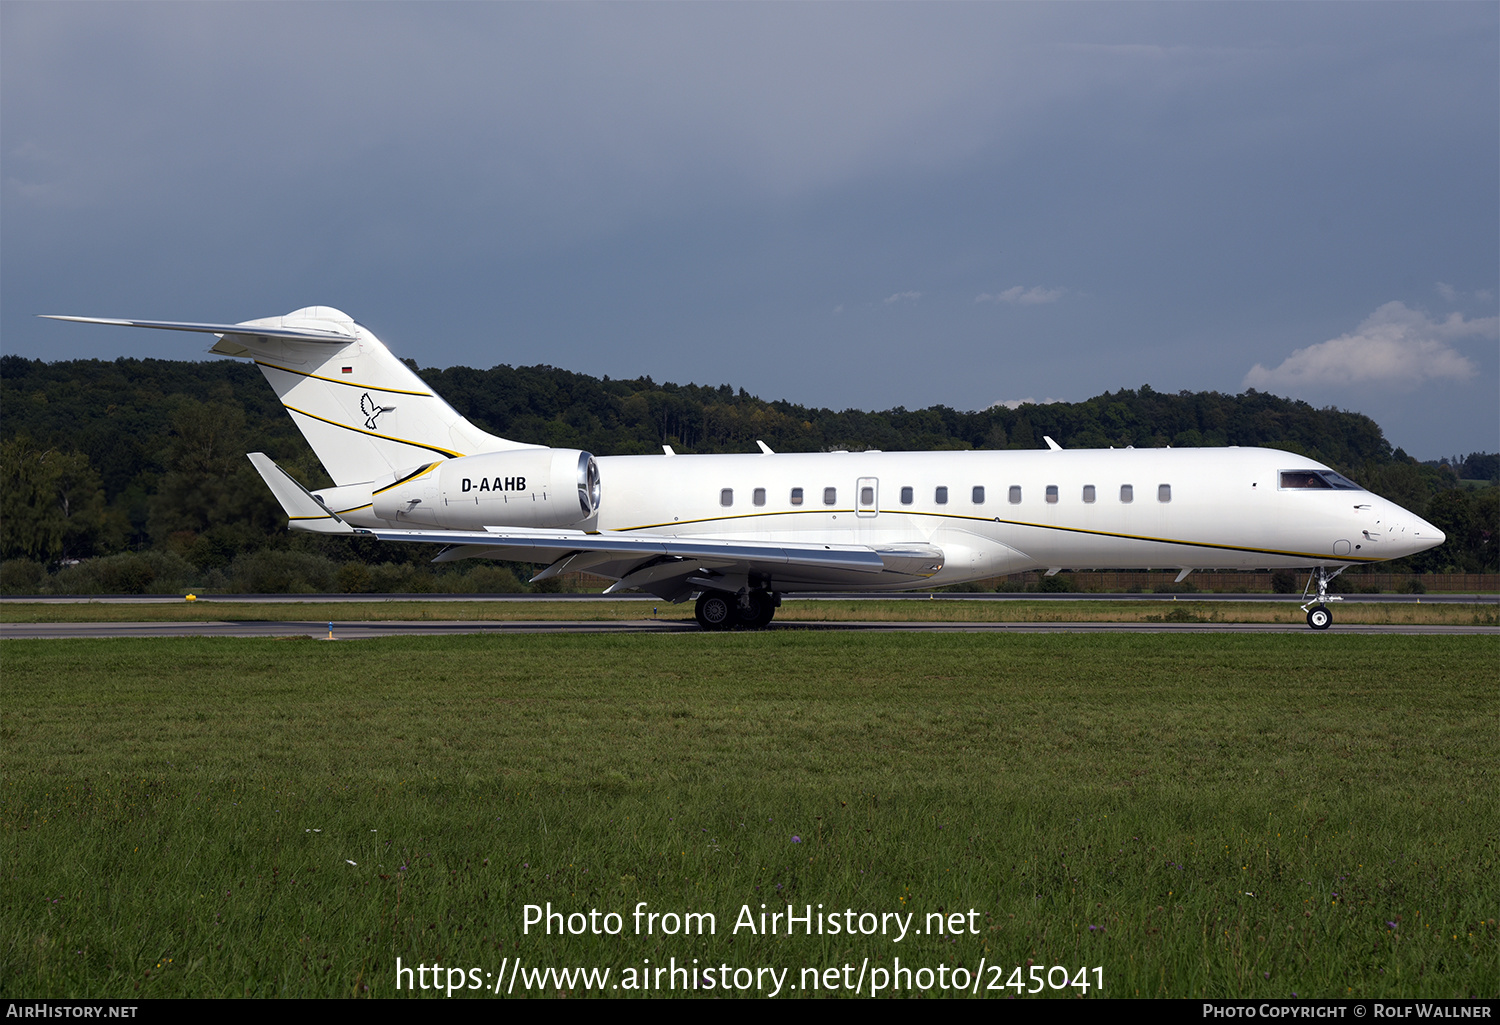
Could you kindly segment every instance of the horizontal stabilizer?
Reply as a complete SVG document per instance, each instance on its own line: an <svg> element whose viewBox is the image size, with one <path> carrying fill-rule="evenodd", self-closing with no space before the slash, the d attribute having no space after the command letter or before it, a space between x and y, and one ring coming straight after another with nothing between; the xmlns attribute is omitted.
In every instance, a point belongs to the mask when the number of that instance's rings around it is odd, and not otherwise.
<svg viewBox="0 0 1500 1025"><path fill-rule="evenodd" d="M273 327L242 324L224 324L96 318L56 315L38 315L48 319L73 322L216 334L221 335L241 335L307 341L347 344L356 339L356 334L301 328Z"/></svg>
<svg viewBox="0 0 1500 1025"><path fill-rule="evenodd" d="M327 533L350 534L355 530L325 506L265 454L257 452L247 454L250 460L287 514L289 529Z"/></svg>

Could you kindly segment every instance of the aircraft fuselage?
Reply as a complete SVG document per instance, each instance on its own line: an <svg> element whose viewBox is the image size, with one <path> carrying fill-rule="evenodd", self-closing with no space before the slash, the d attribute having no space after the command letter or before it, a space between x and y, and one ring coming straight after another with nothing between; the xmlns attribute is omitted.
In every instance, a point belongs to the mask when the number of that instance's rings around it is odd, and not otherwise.
<svg viewBox="0 0 1500 1025"><path fill-rule="evenodd" d="M660 536L879 547L920 541L943 549L943 566L926 584L939 585L1032 569L1250 569L1349 565L1399 558L1439 543L1442 533L1402 508L1365 490L1304 486L1307 473L1332 472L1317 462L1275 449L1232 448L691 455L598 457L597 509L588 517L574 501L573 454L558 450L527 450L490 456L482 476L456 462L432 463L426 473L402 475L368 506L334 507L351 525L372 528L432 527L475 531L498 526L546 526ZM912 582L850 576L849 589L898 589ZM770 580L777 590L828 589L826 574L814 581ZM560 472L525 474L526 460L554 460Z"/></svg>
<svg viewBox="0 0 1500 1025"><path fill-rule="evenodd" d="M332 307L307 307L282 317L226 324L63 317L59 319L218 335L211 352L254 360L336 484L313 493L262 453L248 454L297 529L442 545L437 561L476 557L545 564L537 578L587 571L614 580L611 590L643 590L673 601L699 594L698 620L707 627L766 625L781 593L930 587L1033 569L1312 569L1319 588L1309 625L1327 628L1327 570L1403 557L1443 543L1441 530L1314 461L1287 452L1256 448L1062 450L996 451L778 453L596 457L580 450L545 448L491 435L462 417L364 327Z"/></svg>

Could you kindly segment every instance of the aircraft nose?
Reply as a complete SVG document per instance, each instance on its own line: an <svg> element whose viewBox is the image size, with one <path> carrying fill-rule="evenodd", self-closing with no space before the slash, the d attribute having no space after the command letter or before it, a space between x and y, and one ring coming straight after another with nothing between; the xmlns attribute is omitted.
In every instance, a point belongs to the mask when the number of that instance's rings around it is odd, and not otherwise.
<svg viewBox="0 0 1500 1025"><path fill-rule="evenodd" d="M1446 539L1445 533L1420 517L1409 514L1404 532L1406 545L1412 554L1442 545Z"/></svg>
<svg viewBox="0 0 1500 1025"><path fill-rule="evenodd" d="M1443 531L1408 510L1392 504L1381 508L1374 534L1367 530L1365 536L1371 541L1381 541L1382 558L1396 558L1414 554L1439 546L1445 542L1446 536Z"/></svg>

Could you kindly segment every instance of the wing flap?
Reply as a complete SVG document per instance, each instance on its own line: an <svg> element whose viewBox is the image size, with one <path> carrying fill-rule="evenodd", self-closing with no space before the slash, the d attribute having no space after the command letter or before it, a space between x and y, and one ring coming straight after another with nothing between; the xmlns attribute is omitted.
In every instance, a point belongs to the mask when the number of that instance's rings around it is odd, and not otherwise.
<svg viewBox="0 0 1500 1025"><path fill-rule="evenodd" d="M684 539L671 536L572 531L529 531L507 528L481 532L380 529L366 531L382 540L407 541L529 550L550 561L578 552L601 552L645 559L667 557L727 564L750 562L760 565L875 573L886 571L886 563L875 550L863 546L814 544L798 546L769 542L705 539Z"/></svg>
<svg viewBox="0 0 1500 1025"><path fill-rule="evenodd" d="M780 542L560 530L535 530L496 527L481 531L378 529L357 531L383 540L446 544L436 562L473 557L548 564L534 579L542 579L568 572L585 572L617 580L606 593L639 589L675 602L695 590L720 589L733 591L749 585L790 592L846 587L866 589L872 586L896 590L918 584L943 569L945 555L941 547L919 542L873 547L817 543L791 544Z"/></svg>

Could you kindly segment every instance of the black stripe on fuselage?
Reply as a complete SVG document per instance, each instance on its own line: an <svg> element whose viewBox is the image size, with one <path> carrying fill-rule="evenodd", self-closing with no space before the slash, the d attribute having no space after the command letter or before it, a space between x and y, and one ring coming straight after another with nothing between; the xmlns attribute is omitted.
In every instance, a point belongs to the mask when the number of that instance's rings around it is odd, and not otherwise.
<svg viewBox="0 0 1500 1025"><path fill-rule="evenodd" d="M350 426L305 411L283 403L284 408L291 412L346 430L369 437L427 450L449 458L460 458L465 454L418 442L384 435Z"/></svg>
<svg viewBox="0 0 1500 1025"><path fill-rule="evenodd" d="M348 381L290 369L260 360L255 360L256 365L281 372L363 390L378 391L389 393L425 397L434 397L431 392L406 390L369 385L353 381Z"/></svg>
<svg viewBox="0 0 1500 1025"><path fill-rule="evenodd" d="M424 474L439 464L437 462L433 462L420 467L407 475L379 489L372 492L372 496L381 494Z"/></svg>

